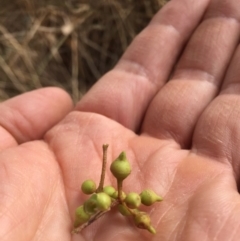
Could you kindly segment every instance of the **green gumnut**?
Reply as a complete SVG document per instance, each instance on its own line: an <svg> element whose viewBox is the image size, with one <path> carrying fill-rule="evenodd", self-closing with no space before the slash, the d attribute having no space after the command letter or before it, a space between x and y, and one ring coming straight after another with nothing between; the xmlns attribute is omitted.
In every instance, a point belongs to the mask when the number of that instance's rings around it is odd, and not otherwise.
<svg viewBox="0 0 240 241"><path fill-rule="evenodd" d="M159 202L163 200L161 196L158 195L153 191L149 189L145 189L147 190L142 191L140 195L142 204L147 205L145 206L149 206L156 202Z"/></svg>
<svg viewBox="0 0 240 241"><path fill-rule="evenodd" d="M125 198L124 201L127 206L132 209L138 208L141 204L141 198L139 194L134 192L130 192L132 193L128 193Z"/></svg>
<svg viewBox="0 0 240 241"><path fill-rule="evenodd" d="M135 215L134 216L134 221L137 227L141 229L145 229L149 231L150 233L155 234L156 234L156 230L154 228L151 224L151 221L149 216L144 212L139 212Z"/></svg>
<svg viewBox="0 0 240 241"><path fill-rule="evenodd" d="M103 188L103 192L107 194L111 197L113 197L113 195L115 192L116 191L114 187L110 186L106 186Z"/></svg>
<svg viewBox="0 0 240 241"><path fill-rule="evenodd" d="M112 194L112 198L117 199L118 197L118 191L116 191ZM122 199L125 199L126 197L126 195L124 191L122 191Z"/></svg>
<svg viewBox="0 0 240 241"><path fill-rule="evenodd" d="M111 197L107 194L105 192L101 192L96 194L96 199L97 209L101 211L104 211L109 209L111 205Z"/></svg>
<svg viewBox="0 0 240 241"><path fill-rule="evenodd" d="M84 209L85 212L91 215L97 212L97 200L96 198L97 194L93 194L89 199L85 201L83 205Z"/></svg>
<svg viewBox="0 0 240 241"><path fill-rule="evenodd" d="M81 186L81 189L84 194L93 194L96 190L96 185L94 181L92 180L87 180L83 182Z"/></svg>
<svg viewBox="0 0 240 241"><path fill-rule="evenodd" d="M126 153L124 152L122 152L117 159L113 161L110 167L110 169L115 178L119 181L121 181L125 179L131 172L131 167L129 162L126 157Z"/></svg>
<svg viewBox="0 0 240 241"><path fill-rule="evenodd" d="M118 207L118 211L124 216L129 216L133 214L128 210L128 208L121 204L119 204Z"/></svg>
<svg viewBox="0 0 240 241"><path fill-rule="evenodd" d="M90 219L90 215L85 212L84 209L83 205L82 205L78 207L75 212L75 217L74 228L75 228L81 225L86 222Z"/></svg>

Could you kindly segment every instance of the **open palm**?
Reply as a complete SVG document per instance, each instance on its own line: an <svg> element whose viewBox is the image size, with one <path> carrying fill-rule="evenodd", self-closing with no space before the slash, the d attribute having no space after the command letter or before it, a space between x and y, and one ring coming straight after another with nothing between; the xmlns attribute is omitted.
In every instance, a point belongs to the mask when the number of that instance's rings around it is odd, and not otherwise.
<svg viewBox="0 0 240 241"><path fill-rule="evenodd" d="M238 189L240 162L238 151L240 143L240 126L238 120L240 116L239 78L240 74L239 66L240 50L238 46L239 36L240 2L235 0L215 0L211 1L173 0L158 13L149 25L135 40L114 69L103 77L84 97L73 110L70 98L62 90L51 88L37 90L9 100L0 105L0 235L2 241L59 240L65 241L76 240L96 241L109 240L157 240L166 241L239 240L240 232L240 200ZM157 235L152 235L145 231L136 228L131 221L113 210L77 235L71 233L75 210L87 197L79 191L81 183L88 178L98 181L100 177L102 157L102 145L109 143L108 164L124 149L132 166L132 173L124 183L124 190L139 192L148 187L164 197L164 201L144 209L150 214L153 226L157 228ZM117 185L108 168L105 184Z"/></svg>

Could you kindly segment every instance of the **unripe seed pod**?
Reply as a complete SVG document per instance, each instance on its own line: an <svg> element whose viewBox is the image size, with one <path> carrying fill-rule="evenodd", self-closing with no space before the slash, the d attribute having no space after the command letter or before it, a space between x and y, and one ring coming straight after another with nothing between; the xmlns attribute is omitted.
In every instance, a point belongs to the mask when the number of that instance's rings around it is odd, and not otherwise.
<svg viewBox="0 0 240 241"><path fill-rule="evenodd" d="M132 215L131 212L126 208L128 207L123 206L125 205L119 204L118 207L118 211L124 216L128 216Z"/></svg>
<svg viewBox="0 0 240 241"><path fill-rule="evenodd" d="M119 181L121 181L125 179L131 172L131 168L130 164L126 158L126 156L125 152L122 152L116 160L111 163L110 169L115 178Z"/></svg>
<svg viewBox="0 0 240 241"><path fill-rule="evenodd" d="M141 205L141 198L139 194L134 192L132 192L128 194L127 195L124 200L124 201L128 207L132 209L137 208Z"/></svg>
<svg viewBox="0 0 240 241"><path fill-rule="evenodd" d="M137 227L141 229L147 229L150 233L155 234L156 234L156 231L151 224L151 221L149 216L144 212L138 212L134 217L134 221Z"/></svg>
<svg viewBox="0 0 240 241"><path fill-rule="evenodd" d="M75 228L81 225L86 222L90 219L90 215L85 212L84 209L83 205L82 205L78 207L75 212L75 219L74 226Z"/></svg>
<svg viewBox="0 0 240 241"><path fill-rule="evenodd" d="M153 191L149 189L142 191L140 195L142 204L147 205L145 206L149 206L156 202L159 202L163 200L161 196L158 195Z"/></svg>
<svg viewBox="0 0 240 241"><path fill-rule="evenodd" d="M96 201L98 202L96 202L98 210L103 211L108 210L110 208L111 204L111 197L107 194L103 192L99 192L101 193L97 193L96 196Z"/></svg>
<svg viewBox="0 0 240 241"><path fill-rule="evenodd" d="M87 180L83 182L81 186L81 189L83 193L88 194L93 194L96 190L96 185L94 181L92 180Z"/></svg>
<svg viewBox="0 0 240 241"><path fill-rule="evenodd" d="M93 194L89 199L85 201L83 205L84 209L85 212L92 215L92 214L96 213L97 209L97 202L96 195L98 194Z"/></svg>
<svg viewBox="0 0 240 241"><path fill-rule="evenodd" d="M118 197L118 191L116 191L112 194L112 198L117 199ZM122 191L122 199L124 200L126 197L126 195L124 191Z"/></svg>
<svg viewBox="0 0 240 241"><path fill-rule="evenodd" d="M110 197L113 197L113 195L115 192L116 191L114 187L110 186L105 186L103 189L104 193L108 194Z"/></svg>

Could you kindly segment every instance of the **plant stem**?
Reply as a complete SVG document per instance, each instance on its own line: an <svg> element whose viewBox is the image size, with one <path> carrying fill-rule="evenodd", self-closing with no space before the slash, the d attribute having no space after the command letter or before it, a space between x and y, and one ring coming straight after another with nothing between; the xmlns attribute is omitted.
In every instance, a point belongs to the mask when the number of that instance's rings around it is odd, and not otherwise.
<svg viewBox="0 0 240 241"><path fill-rule="evenodd" d="M97 187L96 193L104 191L103 190L104 182L106 169L107 159L107 149L109 145L107 144L103 144L102 148L103 150L103 158L102 167L101 176L98 188Z"/></svg>
<svg viewBox="0 0 240 241"><path fill-rule="evenodd" d="M88 221L77 228L76 228L72 230L72 234L75 233L79 233L85 228L94 222L105 214L109 211L114 207L118 205L119 204L119 200L114 200L116 201L113 201L110 208L108 209L110 210L103 211L99 211L92 216Z"/></svg>
<svg viewBox="0 0 240 241"><path fill-rule="evenodd" d="M118 198L120 203L123 203L123 198L122 189L122 185L123 181L121 180L122 181L117 180L118 195Z"/></svg>

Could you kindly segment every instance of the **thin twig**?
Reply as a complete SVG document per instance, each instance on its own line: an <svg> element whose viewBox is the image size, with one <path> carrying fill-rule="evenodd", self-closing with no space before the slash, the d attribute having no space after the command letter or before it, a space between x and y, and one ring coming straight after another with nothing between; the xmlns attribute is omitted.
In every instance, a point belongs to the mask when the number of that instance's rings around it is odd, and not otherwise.
<svg viewBox="0 0 240 241"><path fill-rule="evenodd" d="M103 158L102 167L101 176L98 188L97 188L96 192L102 192L103 190L105 175L106 170L107 158L107 149L109 145L108 144L104 144L102 147L103 151Z"/></svg>
<svg viewBox="0 0 240 241"><path fill-rule="evenodd" d="M79 99L79 94L78 79L79 71L78 67L79 63L78 54L78 36L76 31L75 31L73 32L72 33L71 47L72 53L72 76L71 80L72 84L72 97L75 104Z"/></svg>
<svg viewBox="0 0 240 241"><path fill-rule="evenodd" d="M0 31L5 37L5 38L11 45L16 51L15 55L13 56L13 60L11 56L11 60L9 63L9 67L13 69L15 69L14 68L13 64L18 57L20 55L23 61L23 62L31 75L31 78L34 82L36 87L41 87L41 84L39 80L37 74L36 76L35 70L30 58L29 54L29 50L27 46L22 46L17 39L13 37L13 36L4 26L0 25ZM24 79L21 80L24 82ZM18 77L20 77L19 75ZM16 73L15 74L16 76Z"/></svg>
<svg viewBox="0 0 240 241"><path fill-rule="evenodd" d="M121 180L122 181L117 180L118 195L118 198L121 204L123 202L123 198L122 185L123 181Z"/></svg>
<svg viewBox="0 0 240 241"><path fill-rule="evenodd" d="M24 85L20 82L13 71L10 67L5 61L4 58L1 57L1 54L0 57L0 66L5 73L8 77L12 83L15 88L22 93L27 91L27 90Z"/></svg>
<svg viewBox="0 0 240 241"><path fill-rule="evenodd" d="M85 228L94 222L108 212L113 208L119 204L119 200L117 199L118 200L114 200L111 205L109 209L105 211L100 211L93 215L88 221L77 228L76 228L72 230L72 234L76 233L77 234L79 233Z"/></svg>

